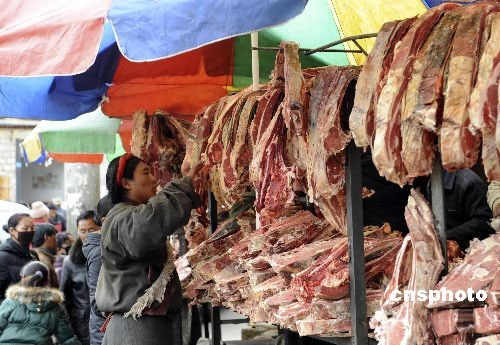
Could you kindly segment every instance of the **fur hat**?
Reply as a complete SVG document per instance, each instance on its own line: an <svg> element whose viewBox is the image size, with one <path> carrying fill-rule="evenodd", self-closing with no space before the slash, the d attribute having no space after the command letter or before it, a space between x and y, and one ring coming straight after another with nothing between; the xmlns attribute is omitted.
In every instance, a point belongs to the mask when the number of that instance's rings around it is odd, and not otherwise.
<svg viewBox="0 0 500 345"><path fill-rule="evenodd" d="M48 217L50 212L49 208L41 201L36 201L32 203L31 208L32 208L31 213L32 218L36 219L39 218Z"/></svg>

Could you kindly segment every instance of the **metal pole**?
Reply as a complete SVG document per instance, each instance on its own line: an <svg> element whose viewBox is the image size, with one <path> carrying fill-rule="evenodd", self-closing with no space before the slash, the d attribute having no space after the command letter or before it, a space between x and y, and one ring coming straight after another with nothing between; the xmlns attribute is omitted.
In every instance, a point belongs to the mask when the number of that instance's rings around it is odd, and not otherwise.
<svg viewBox="0 0 500 345"><path fill-rule="evenodd" d="M350 141L347 148L346 171L347 223L350 262L349 260L350 286L350 303L351 319L352 341L353 345L368 344L368 333L366 301L365 263L364 250L363 215L362 204L361 155L361 149L355 146L354 141Z"/></svg>
<svg viewBox="0 0 500 345"><path fill-rule="evenodd" d="M360 39L377 37L378 33L371 33L369 34L365 34L346 37L342 39L333 42L309 51L304 54L309 55L310 55L326 49L345 42L352 40Z"/></svg>
<svg viewBox="0 0 500 345"><path fill-rule="evenodd" d="M219 307L213 307L212 305L211 310L212 334L212 345L221 345L221 328L220 311Z"/></svg>
<svg viewBox="0 0 500 345"><path fill-rule="evenodd" d="M219 308L211 305L210 306L211 321L212 335L211 333L212 339L212 345L221 345L221 333L220 312ZM217 228L217 202L215 196L213 192L209 191L209 200L208 205L210 220L210 231L213 235Z"/></svg>
<svg viewBox="0 0 500 345"><path fill-rule="evenodd" d="M446 220L445 205L443 187L442 168L441 157L439 153L437 153L433 167L431 178L431 192L432 210L434 215L436 226L437 227L441 245L442 252L444 259L444 269L441 275L446 275L448 272L447 238L446 235Z"/></svg>
<svg viewBox="0 0 500 345"><path fill-rule="evenodd" d="M259 53L257 49L258 45L258 32L252 32L251 35L252 58L252 89L255 91L259 89L260 77L259 55Z"/></svg>

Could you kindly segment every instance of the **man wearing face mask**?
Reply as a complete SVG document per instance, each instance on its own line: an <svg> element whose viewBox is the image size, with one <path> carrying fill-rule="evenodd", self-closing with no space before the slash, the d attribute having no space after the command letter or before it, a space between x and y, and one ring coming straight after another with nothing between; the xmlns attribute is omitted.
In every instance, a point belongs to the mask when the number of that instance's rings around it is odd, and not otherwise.
<svg viewBox="0 0 500 345"><path fill-rule="evenodd" d="M49 281L50 287L55 288L59 287L57 276L54 266L55 261L57 252L56 236L57 230L52 224L46 223L40 224L35 224L35 233L34 237L32 241L32 246L34 250L37 254L41 262L47 266L49 275Z"/></svg>
<svg viewBox="0 0 500 345"><path fill-rule="evenodd" d="M25 264L31 261L38 260L37 254L29 249L31 243L35 233L33 220L29 214L15 214L9 218L7 225L2 228L11 234L11 237L0 245L0 301L4 299L7 288L11 285L20 281L20 270Z"/></svg>

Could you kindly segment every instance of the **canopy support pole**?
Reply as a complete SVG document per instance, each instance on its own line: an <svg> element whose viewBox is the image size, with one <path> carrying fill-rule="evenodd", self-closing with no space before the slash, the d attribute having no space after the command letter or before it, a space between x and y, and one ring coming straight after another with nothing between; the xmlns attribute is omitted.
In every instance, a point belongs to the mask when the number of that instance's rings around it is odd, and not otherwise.
<svg viewBox="0 0 500 345"><path fill-rule="evenodd" d="M257 91L259 88L260 79L259 74L260 70L259 63L259 53L257 49L258 45L258 32L253 32L251 33L252 61L252 90Z"/></svg>

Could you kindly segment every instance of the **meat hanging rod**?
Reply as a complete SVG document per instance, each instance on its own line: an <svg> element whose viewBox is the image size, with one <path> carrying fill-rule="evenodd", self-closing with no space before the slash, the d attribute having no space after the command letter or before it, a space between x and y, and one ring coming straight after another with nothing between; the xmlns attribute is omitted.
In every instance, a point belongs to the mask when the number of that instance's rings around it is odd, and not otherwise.
<svg viewBox="0 0 500 345"><path fill-rule="evenodd" d="M364 48L356 41L361 39L377 37L378 33L370 33L368 34L364 34L360 35L350 36L344 38L330 43L314 49L306 48L299 48L299 51L303 52L307 55L311 55L315 53L322 52L332 52L357 53L361 53L367 56L368 54ZM345 49L329 49L334 46L349 41L353 41L358 48L357 50ZM252 47L252 50L279 50L279 47Z"/></svg>
<svg viewBox="0 0 500 345"><path fill-rule="evenodd" d="M356 53L363 53L363 51L359 50L353 50L335 49L326 49L321 51L322 52L337 52ZM269 50L276 51L280 49L279 47L254 47L251 49L256 50ZM308 52L312 49L306 48L299 48L299 51L304 52L308 55L307 52Z"/></svg>

